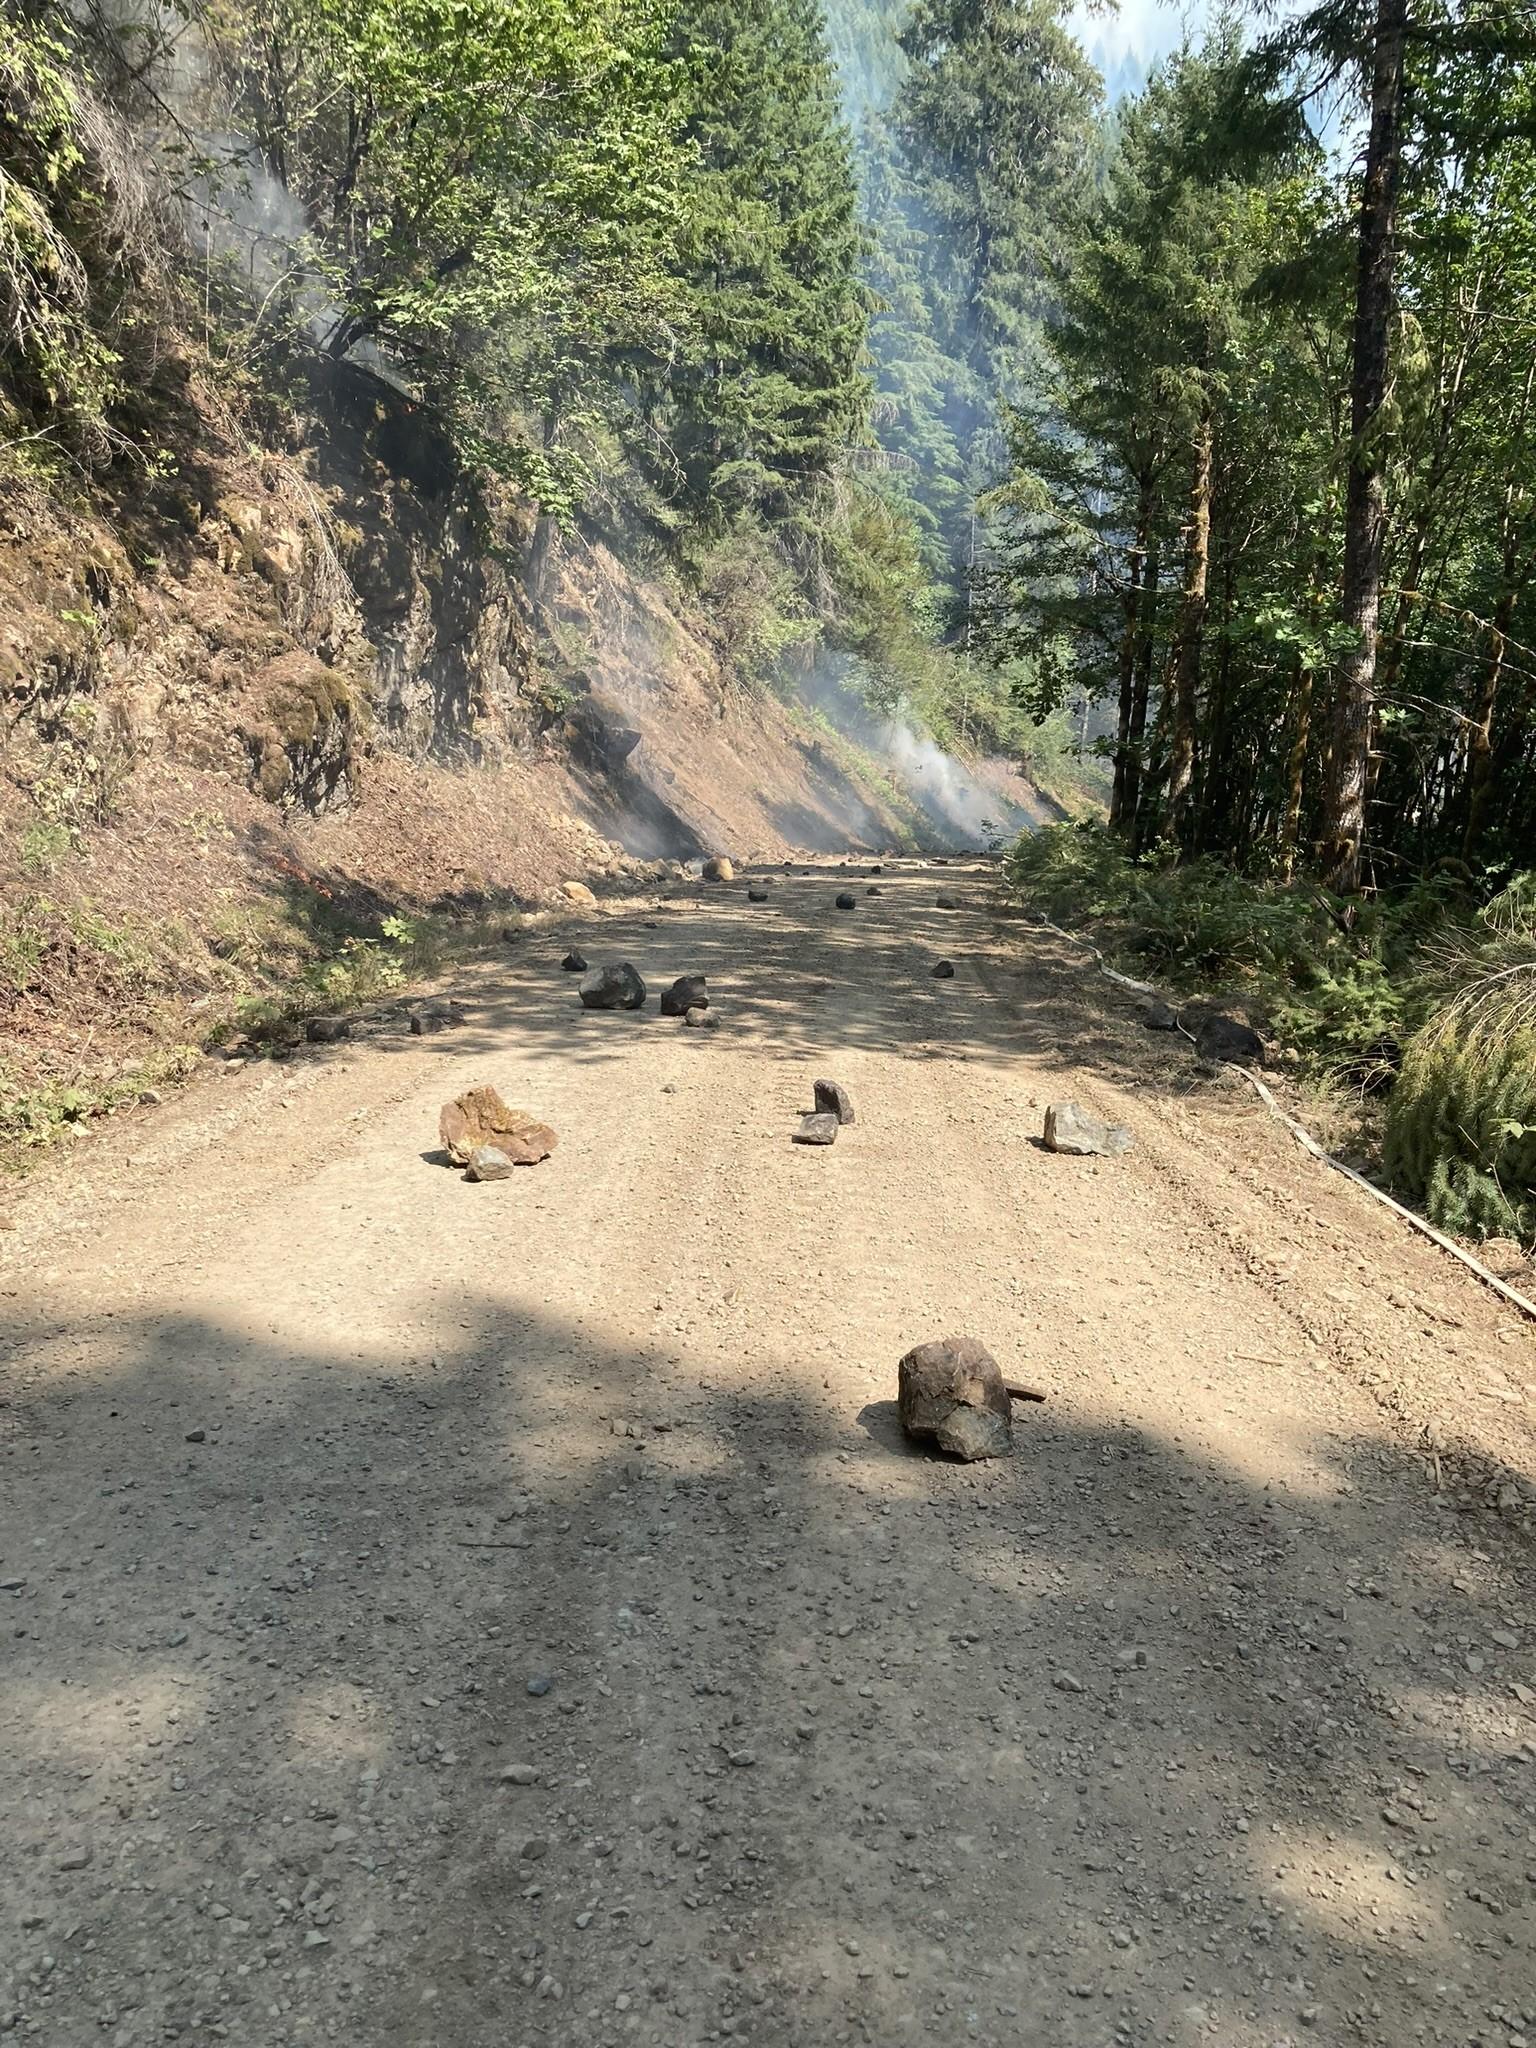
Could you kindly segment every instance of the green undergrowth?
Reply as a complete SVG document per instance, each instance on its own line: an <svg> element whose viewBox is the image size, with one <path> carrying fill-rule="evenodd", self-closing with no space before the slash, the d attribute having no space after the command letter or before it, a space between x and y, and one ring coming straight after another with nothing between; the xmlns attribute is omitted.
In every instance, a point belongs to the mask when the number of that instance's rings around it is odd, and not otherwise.
<svg viewBox="0 0 1536 2048"><path fill-rule="evenodd" d="M12 1015L41 1010L93 1019L67 1057L33 1052L19 1033L11 1056L0 1062L0 1170L25 1171L55 1146L83 1135L102 1120L188 1078L208 1053L237 1048L259 1057L283 1053L300 1040L309 1016L361 1009L486 949L509 919L490 905L444 912L343 908L307 880L271 896L221 900L200 931L171 921L107 916L90 903L65 903L37 891L0 907L0 1007ZM116 1047L116 1059L96 1047Z"/></svg>
<svg viewBox="0 0 1536 2048"><path fill-rule="evenodd" d="M1007 885L1021 904L1072 930L1086 929L1119 965L1180 995L1237 999L1269 1021L1304 1082L1388 1182L1439 1226L1469 1236L1507 1235L1536 1242L1536 879L1524 876L1482 901L1464 874L1433 875L1369 904L1347 904L1313 885L1292 886L1243 876L1212 860L1179 861L1160 850L1137 859L1102 825L1052 826L1019 839L1006 858Z"/></svg>

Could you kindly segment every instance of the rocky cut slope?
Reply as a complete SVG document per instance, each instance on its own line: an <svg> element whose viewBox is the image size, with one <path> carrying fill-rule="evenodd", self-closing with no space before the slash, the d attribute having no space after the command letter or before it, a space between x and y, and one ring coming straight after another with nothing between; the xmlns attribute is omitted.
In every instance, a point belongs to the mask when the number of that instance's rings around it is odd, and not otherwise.
<svg viewBox="0 0 1536 2048"><path fill-rule="evenodd" d="M527 506L471 507L429 422L386 382L348 370L320 407L257 434L192 357L162 366L169 451L149 479L72 502L23 490L0 515L0 684L7 714L0 777L0 1014L5 1044L0 1121L23 1142L90 1113L272 1000L345 997L409 969L412 945L435 927L536 904L572 877L618 887L643 863L722 850L761 856L799 845L888 844L909 836L920 814L855 748L778 702L736 689L701 614L590 541L564 544L538 626L519 572L533 525Z"/></svg>

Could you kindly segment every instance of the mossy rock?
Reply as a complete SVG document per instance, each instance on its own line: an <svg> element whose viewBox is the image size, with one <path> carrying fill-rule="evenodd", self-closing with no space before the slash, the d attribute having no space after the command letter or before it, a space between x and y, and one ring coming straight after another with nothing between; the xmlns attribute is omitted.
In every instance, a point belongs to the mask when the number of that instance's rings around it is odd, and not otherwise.
<svg viewBox="0 0 1536 2048"><path fill-rule="evenodd" d="M294 651L267 664L254 681L251 711L240 730L252 757L254 785L267 801L317 812L343 807L356 794L364 704L354 682L342 672L305 653Z"/></svg>

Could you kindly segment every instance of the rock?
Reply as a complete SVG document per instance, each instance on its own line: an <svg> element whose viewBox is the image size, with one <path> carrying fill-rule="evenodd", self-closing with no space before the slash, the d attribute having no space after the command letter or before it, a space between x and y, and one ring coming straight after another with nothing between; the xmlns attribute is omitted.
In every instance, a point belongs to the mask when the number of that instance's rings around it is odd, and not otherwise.
<svg viewBox="0 0 1536 2048"><path fill-rule="evenodd" d="M754 903L764 903L770 900L768 888L760 886L751 886L748 890L748 901Z"/></svg>
<svg viewBox="0 0 1536 2048"><path fill-rule="evenodd" d="M516 1764L502 1768L498 1775L500 1783L521 1787L529 1787L537 1784L540 1774L538 1767L526 1764Z"/></svg>
<svg viewBox="0 0 1536 2048"><path fill-rule="evenodd" d="M305 1029L306 1040L311 1043L322 1044L334 1043L349 1038L351 1034L351 1021L345 1018L334 1016L314 1016L307 1021Z"/></svg>
<svg viewBox="0 0 1536 2048"><path fill-rule="evenodd" d="M503 942L510 945L518 943L522 936L518 928L511 926L504 926L501 931L501 938Z"/></svg>
<svg viewBox="0 0 1536 2048"><path fill-rule="evenodd" d="M563 970L569 972L586 973L589 964L586 957L579 950L571 949L563 958L561 964Z"/></svg>
<svg viewBox="0 0 1536 2048"><path fill-rule="evenodd" d="M192 1444L199 1444L206 1441L206 1431L200 1427L186 1433L185 1441Z"/></svg>
<svg viewBox="0 0 1536 2048"><path fill-rule="evenodd" d="M660 1013L665 1016L684 1017L691 1009L708 1007L709 999L706 988L706 977L701 974L690 974L679 977L660 997Z"/></svg>
<svg viewBox="0 0 1536 2048"><path fill-rule="evenodd" d="M871 885L866 888L865 893L866 897L877 897L881 895L882 891L879 885Z"/></svg>
<svg viewBox="0 0 1536 2048"><path fill-rule="evenodd" d="M734 866L730 859L722 856L709 858L704 861L702 869L702 878L707 881L718 883L731 883L735 878Z"/></svg>
<svg viewBox="0 0 1536 2048"><path fill-rule="evenodd" d="M1156 997L1149 996L1141 998L1136 1007L1140 1021L1146 1029L1156 1031L1172 1031L1178 1028L1177 1014L1171 1006Z"/></svg>
<svg viewBox="0 0 1536 2048"><path fill-rule="evenodd" d="M1244 1021L1218 1013L1207 1017L1196 1034L1196 1050L1201 1058L1214 1062L1263 1065L1265 1058L1264 1044L1258 1033Z"/></svg>
<svg viewBox="0 0 1536 2048"><path fill-rule="evenodd" d="M830 1145L835 1142L839 1127L839 1120L835 1114L826 1111L803 1115L799 1128L794 1135L794 1143L809 1145Z"/></svg>
<svg viewBox="0 0 1536 2048"><path fill-rule="evenodd" d="M715 1030L719 1028L719 1017L700 1005L688 1008L684 1016L684 1026L697 1029Z"/></svg>
<svg viewBox="0 0 1536 2048"><path fill-rule="evenodd" d="M835 900L836 907L841 910L853 910L856 906L856 899L851 892L843 892L838 894Z"/></svg>
<svg viewBox="0 0 1536 2048"><path fill-rule="evenodd" d="M597 901L595 894L587 885L579 882L567 881L560 884L561 893L573 904L583 907L594 907Z"/></svg>
<svg viewBox="0 0 1536 2048"><path fill-rule="evenodd" d="M92 1861L93 1852L89 1845L80 1845L69 1849L57 1860L56 1868L63 1873L86 1869Z"/></svg>
<svg viewBox="0 0 1536 2048"><path fill-rule="evenodd" d="M835 1116L840 1125L853 1125L856 1121L854 1107L847 1091L839 1082L819 1078L814 1085L815 1110L819 1113L829 1113Z"/></svg>
<svg viewBox="0 0 1536 2048"><path fill-rule="evenodd" d="M977 1339L953 1336L917 1346L900 1360L898 1368L898 1408L903 1429L914 1439L933 1439L941 1449L968 1461L1003 1455L1012 1450L1012 1410L1009 1394L997 1363Z"/></svg>
<svg viewBox="0 0 1536 2048"><path fill-rule="evenodd" d="M487 1145L477 1147L471 1155L467 1166L466 1179L474 1184L510 1178L516 1169L514 1161L498 1147Z"/></svg>
<svg viewBox="0 0 1536 2048"><path fill-rule="evenodd" d="M506 1160L508 1167L535 1164L549 1156L557 1142L556 1132L524 1111L509 1107L493 1086L478 1086L443 1106L439 1116L439 1136L453 1164L469 1167L479 1152L493 1150ZM496 1174L479 1172L475 1178L502 1177Z"/></svg>
<svg viewBox="0 0 1536 2048"><path fill-rule="evenodd" d="M935 898L936 908L947 911L954 911L960 908L959 900L951 894L941 893Z"/></svg>
<svg viewBox="0 0 1536 2048"><path fill-rule="evenodd" d="M432 1035L461 1023L468 1013L466 1004L452 999L431 999L413 1007L408 1013L411 1035Z"/></svg>
<svg viewBox="0 0 1536 2048"><path fill-rule="evenodd" d="M1133 1143L1132 1134L1126 1127L1107 1123L1090 1115L1073 1102L1050 1104L1045 1112L1044 1141L1047 1151L1074 1156L1116 1156L1127 1152Z"/></svg>
<svg viewBox="0 0 1536 2048"><path fill-rule="evenodd" d="M526 1690L529 1695L539 1697L547 1695L552 1688L553 1680L547 1675L540 1674L532 1677L527 1681Z"/></svg>
<svg viewBox="0 0 1536 2048"><path fill-rule="evenodd" d="M589 970L579 985L580 1000L584 1008L600 1010L638 1010L646 1002L646 987L637 970L627 962Z"/></svg>
<svg viewBox="0 0 1536 2048"><path fill-rule="evenodd" d="M932 973L935 978L949 979L954 978L955 972L954 964L949 959L940 959L933 968Z"/></svg>

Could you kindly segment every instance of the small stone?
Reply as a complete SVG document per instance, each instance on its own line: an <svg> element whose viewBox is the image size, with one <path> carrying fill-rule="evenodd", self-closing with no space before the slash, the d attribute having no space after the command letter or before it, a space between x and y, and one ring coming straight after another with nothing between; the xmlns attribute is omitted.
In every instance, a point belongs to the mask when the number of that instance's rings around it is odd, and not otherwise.
<svg viewBox="0 0 1536 2048"><path fill-rule="evenodd" d="M750 886L748 890L748 902L760 904L768 902L770 898L768 888L760 886Z"/></svg>
<svg viewBox="0 0 1536 2048"><path fill-rule="evenodd" d="M1521 1639L1514 1631L1503 1628L1495 1628L1490 1631L1490 1638L1495 1645L1510 1651L1519 1650Z"/></svg>
<svg viewBox="0 0 1536 2048"><path fill-rule="evenodd" d="M692 1028L714 1030L719 1028L720 1019L713 1011L696 1006L688 1009L683 1019L685 1026Z"/></svg>
<svg viewBox="0 0 1536 2048"><path fill-rule="evenodd" d="M958 910L961 906L958 898L951 894L941 892L935 899L935 906L941 910L950 911Z"/></svg>
<svg viewBox="0 0 1536 2048"><path fill-rule="evenodd" d="M1264 1065L1265 1046L1256 1031L1244 1021L1221 1014L1213 1014L1205 1019L1196 1033L1196 1051L1201 1058L1216 1063Z"/></svg>
<svg viewBox="0 0 1536 2048"><path fill-rule="evenodd" d="M514 1162L505 1152L494 1146L482 1146L475 1149L468 1162L466 1178L470 1183L484 1183L510 1178L517 1171Z"/></svg>
<svg viewBox="0 0 1536 2048"><path fill-rule="evenodd" d="M819 1079L814 1082L815 1112L833 1114L840 1125L853 1125L856 1120L853 1104L846 1088L834 1080Z"/></svg>
<svg viewBox="0 0 1536 2048"><path fill-rule="evenodd" d="M537 1697L543 1697L551 1691L553 1684L553 1679L549 1675L540 1674L532 1677L527 1681L526 1690L529 1695Z"/></svg>
<svg viewBox="0 0 1536 2048"><path fill-rule="evenodd" d="M200 1427L186 1433L185 1441L190 1444L202 1444L206 1439L206 1431Z"/></svg>
<svg viewBox="0 0 1536 2048"><path fill-rule="evenodd" d="M932 969L932 975L936 978L946 979L954 978L956 972L953 962L946 958L938 961Z"/></svg>
<svg viewBox="0 0 1536 2048"><path fill-rule="evenodd" d="M1090 1115L1072 1101L1048 1105L1044 1126L1044 1145L1050 1152L1072 1156L1118 1156L1128 1151L1133 1144L1132 1133L1124 1126L1110 1124Z"/></svg>
<svg viewBox="0 0 1536 2048"><path fill-rule="evenodd" d="M1148 1030L1165 1032L1176 1030L1178 1025L1177 1014L1170 1005L1156 997L1149 996L1141 999L1136 1006L1140 1022Z"/></svg>
<svg viewBox="0 0 1536 2048"><path fill-rule="evenodd" d="M745 1749L728 1752L728 1761L733 1768L740 1769L748 1769L756 1766L757 1758L754 1752Z"/></svg>
<svg viewBox="0 0 1536 2048"><path fill-rule="evenodd" d="M550 1844L546 1838L532 1837L523 1842L517 1852L519 1861L534 1862L542 1860L547 1856Z"/></svg>
<svg viewBox="0 0 1536 2048"><path fill-rule="evenodd" d="M415 1006L408 1013L411 1034L416 1036L431 1035L460 1024L467 1014L467 1005L452 999L435 999Z"/></svg>
<svg viewBox="0 0 1536 2048"><path fill-rule="evenodd" d="M798 1144L818 1146L826 1146L835 1143L839 1128L839 1120L835 1114L825 1112L803 1115L798 1129L794 1134L793 1141Z"/></svg>
<svg viewBox="0 0 1536 2048"><path fill-rule="evenodd" d="M307 1042L321 1044L337 1042L351 1037L351 1020L337 1016L315 1016L308 1019L305 1028Z"/></svg>
<svg viewBox="0 0 1536 2048"><path fill-rule="evenodd" d="M704 860L702 871L702 877L705 881L717 883L730 883L736 878L733 863L728 857L718 856Z"/></svg>
<svg viewBox="0 0 1536 2048"><path fill-rule="evenodd" d="M498 1775L498 1782L523 1788L537 1784L540 1776L538 1768L529 1764L514 1764L502 1768Z"/></svg>
<svg viewBox="0 0 1536 2048"><path fill-rule="evenodd" d="M592 890L585 884L573 881L567 881L560 884L561 891L571 903L583 907L595 906L597 900Z"/></svg>
<svg viewBox="0 0 1536 2048"><path fill-rule="evenodd" d="M851 892L840 892L835 899L835 905L839 910L850 911L856 908L856 899Z"/></svg>
<svg viewBox="0 0 1536 2048"><path fill-rule="evenodd" d="M578 949L572 949L563 956L561 963L562 969L567 972L586 973L589 964L586 957Z"/></svg>
<svg viewBox="0 0 1536 2048"><path fill-rule="evenodd" d="M69 1848L58 1860L56 1867L60 1872L70 1872L82 1870L89 1866L93 1857L93 1852L89 1845L81 1845Z"/></svg>
<svg viewBox="0 0 1536 2048"><path fill-rule="evenodd" d="M866 897L877 897L881 895L882 891L879 885L871 885L866 888L865 893Z"/></svg>
<svg viewBox="0 0 1536 2048"><path fill-rule="evenodd" d="M707 993L706 978L703 974L682 975L661 995L659 1006L661 1015L672 1017L684 1017L691 1009L708 1007L710 998Z"/></svg>
<svg viewBox="0 0 1536 2048"><path fill-rule="evenodd" d="M1056 1674L1053 1680L1054 1689L1071 1694L1082 1694L1085 1689L1082 1683L1072 1674L1064 1671Z"/></svg>
<svg viewBox="0 0 1536 2048"><path fill-rule="evenodd" d="M579 997L584 1008L592 1010L639 1010L646 1001L646 985L632 963L624 962L590 970L583 978L579 986Z"/></svg>

